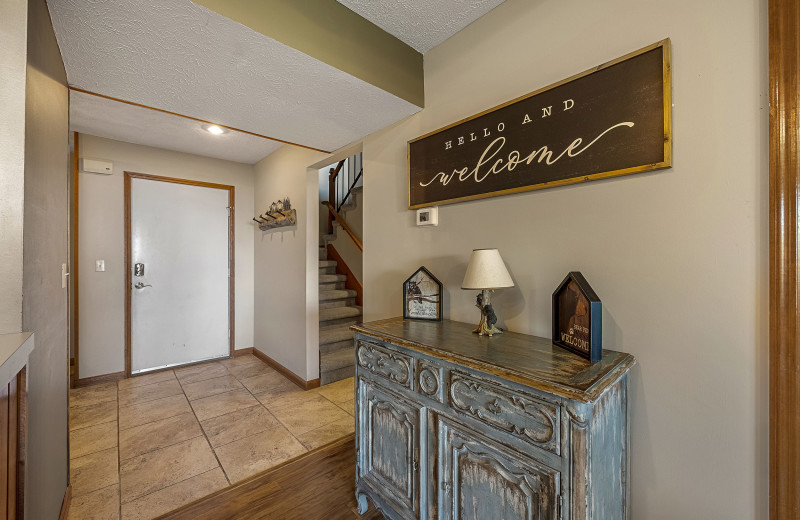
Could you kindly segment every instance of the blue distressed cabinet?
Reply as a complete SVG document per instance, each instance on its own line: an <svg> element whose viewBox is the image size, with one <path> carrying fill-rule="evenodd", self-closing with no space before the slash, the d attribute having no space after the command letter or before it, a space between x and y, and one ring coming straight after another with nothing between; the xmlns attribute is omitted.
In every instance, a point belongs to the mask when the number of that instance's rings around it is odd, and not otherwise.
<svg viewBox="0 0 800 520"><path fill-rule="evenodd" d="M601 361L591 363L553 344L547 339L509 332L491 337L473 335L473 325L445 320L441 322L410 321L394 318L354 326L356 347L356 492L360 513L367 511L369 499L387 519L530 520L620 520L628 518L629 427L628 412L628 374L635 361L632 355L606 350Z"/></svg>

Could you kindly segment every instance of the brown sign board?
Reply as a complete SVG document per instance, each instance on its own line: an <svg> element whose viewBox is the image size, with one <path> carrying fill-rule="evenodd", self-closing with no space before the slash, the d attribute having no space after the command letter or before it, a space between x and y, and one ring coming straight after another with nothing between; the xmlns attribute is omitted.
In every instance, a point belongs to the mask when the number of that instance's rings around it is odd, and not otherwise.
<svg viewBox="0 0 800 520"><path fill-rule="evenodd" d="M554 344L571 351L592 362L602 360L602 304L594 291L580 272L570 272L553 293L552 340Z"/></svg>
<svg viewBox="0 0 800 520"><path fill-rule="evenodd" d="M670 40L666 39L638 51L408 142L409 204L410 209L494 196L670 167L672 163L670 52Z"/></svg>

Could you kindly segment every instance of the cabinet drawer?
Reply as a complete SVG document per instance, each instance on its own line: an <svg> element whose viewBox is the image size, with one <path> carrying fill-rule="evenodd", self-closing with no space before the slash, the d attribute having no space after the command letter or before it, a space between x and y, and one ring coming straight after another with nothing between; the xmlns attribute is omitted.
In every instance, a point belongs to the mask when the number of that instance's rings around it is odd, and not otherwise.
<svg viewBox="0 0 800 520"><path fill-rule="evenodd" d="M497 385L489 380L453 370L451 374L448 395L449 404L453 410L467 415L495 428L560 456L560 409L558 405L543 401L521 392Z"/></svg>
<svg viewBox="0 0 800 520"><path fill-rule="evenodd" d="M412 382L412 359L408 356L404 355L377 343L362 340L358 340L357 358L358 366L389 381L410 389Z"/></svg>

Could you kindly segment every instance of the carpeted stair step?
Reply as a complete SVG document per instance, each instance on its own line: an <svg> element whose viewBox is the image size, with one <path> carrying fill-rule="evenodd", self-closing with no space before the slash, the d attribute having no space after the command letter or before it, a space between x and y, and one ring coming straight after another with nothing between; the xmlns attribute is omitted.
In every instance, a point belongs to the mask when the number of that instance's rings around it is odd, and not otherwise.
<svg viewBox="0 0 800 520"><path fill-rule="evenodd" d="M340 308L341 309L325 309L324 312L320 311L320 321L326 321L336 319L361 317L362 313L361 307L351 306Z"/></svg>
<svg viewBox="0 0 800 520"><path fill-rule="evenodd" d="M343 341L348 341L352 342L354 335L353 331L350 329L350 325L342 325L338 326L321 328L319 332L319 345L337 343Z"/></svg>
<svg viewBox="0 0 800 520"><path fill-rule="evenodd" d="M344 320L359 317L362 315L362 310L360 307L350 306L338 307L323 309L320 310L319 315L319 322L327 322L335 320ZM335 323L329 323L332 325Z"/></svg>
<svg viewBox="0 0 800 520"><path fill-rule="evenodd" d="M319 283L321 284L325 283L338 282L345 282L347 278L346 275L334 274L319 274Z"/></svg>
<svg viewBox="0 0 800 520"><path fill-rule="evenodd" d="M355 298L347 298L345 299L339 299L335 300L323 301L319 302L319 310L325 309L339 307L355 306Z"/></svg>
<svg viewBox="0 0 800 520"><path fill-rule="evenodd" d="M324 246L320 246L319 249L319 260L327 260L327 248Z"/></svg>
<svg viewBox="0 0 800 520"><path fill-rule="evenodd" d="M350 306L355 306L356 291L343 289L343 290L320 291L319 296L319 308L323 309L335 307Z"/></svg>
<svg viewBox="0 0 800 520"><path fill-rule="evenodd" d="M336 261L328 260L319 260L319 275L328 274L335 274L335 271L337 263Z"/></svg>
<svg viewBox="0 0 800 520"><path fill-rule="evenodd" d="M320 323L320 334L326 331L334 328L343 327L349 327L358 324L362 322L360 315L359 317L353 318L346 318L338 320Z"/></svg>
<svg viewBox="0 0 800 520"><path fill-rule="evenodd" d="M345 367L333 370L321 372L320 379L320 385L326 385L338 381L352 377L354 377L354 366L350 365Z"/></svg>
<svg viewBox="0 0 800 520"><path fill-rule="evenodd" d="M319 284L320 293L331 290L341 290L345 289L345 282L341 281L336 281L338 282L322 283Z"/></svg>
<svg viewBox="0 0 800 520"><path fill-rule="evenodd" d="M344 289L346 290L334 290L320 291L319 296L320 302L325 301L353 298L356 296L356 291L350 290Z"/></svg>
<svg viewBox="0 0 800 520"><path fill-rule="evenodd" d="M320 367L321 373L328 371L340 369L346 367L354 367L354 348L351 344L350 347L326 352L320 352Z"/></svg>
<svg viewBox="0 0 800 520"><path fill-rule="evenodd" d="M321 354L348 348L352 350L354 347L354 339L350 338L349 340L339 341L337 342L324 344L320 343L319 350Z"/></svg>

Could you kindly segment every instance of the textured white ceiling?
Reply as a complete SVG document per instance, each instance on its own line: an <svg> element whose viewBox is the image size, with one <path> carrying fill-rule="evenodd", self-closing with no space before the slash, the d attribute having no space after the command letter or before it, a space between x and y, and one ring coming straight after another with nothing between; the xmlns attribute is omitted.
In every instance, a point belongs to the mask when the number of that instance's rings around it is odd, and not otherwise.
<svg viewBox="0 0 800 520"><path fill-rule="evenodd" d="M505 0L337 0L337 1L423 54L444 41L503 2Z"/></svg>
<svg viewBox="0 0 800 520"><path fill-rule="evenodd" d="M282 143L253 136L240 132L230 131L221 135L213 135L204 130L201 123L184 118L122 103L79 92L70 91L70 126L73 131L104 137L121 141L232 161L253 164L280 147Z"/></svg>
<svg viewBox="0 0 800 520"><path fill-rule="evenodd" d="M333 150L421 110L410 103L188 0L47 0L70 85L106 95L325 150ZM173 144L167 139L162 146L169 149Z"/></svg>

